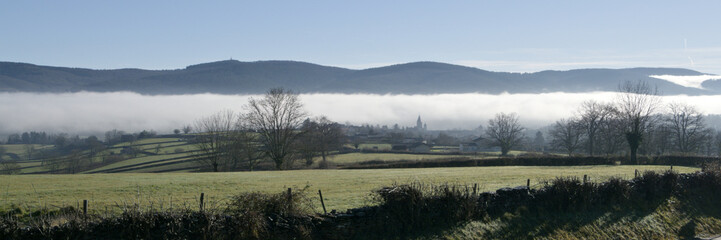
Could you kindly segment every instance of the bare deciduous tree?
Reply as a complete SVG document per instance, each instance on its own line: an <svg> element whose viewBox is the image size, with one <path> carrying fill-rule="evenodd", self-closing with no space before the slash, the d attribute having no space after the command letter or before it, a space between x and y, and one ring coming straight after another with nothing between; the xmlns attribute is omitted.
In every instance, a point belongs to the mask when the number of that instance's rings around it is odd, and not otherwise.
<svg viewBox="0 0 721 240"><path fill-rule="evenodd" d="M652 153L658 155L662 155L672 150L672 132L670 126L667 124L659 124L654 127L653 131L650 131L649 134L648 141L644 141L640 149L647 148L645 152ZM642 146L646 144L648 146Z"/></svg>
<svg viewBox="0 0 721 240"><path fill-rule="evenodd" d="M511 149L522 142L524 129L520 124L518 116L514 113L509 114L501 113L497 113L494 118L490 120L485 132L491 142L491 145L501 147L501 156L506 156Z"/></svg>
<svg viewBox="0 0 721 240"><path fill-rule="evenodd" d="M12 160L4 160L4 158L3 158L6 153L6 149L2 146L0 146L0 174L16 174L20 172L20 167L18 163L16 161Z"/></svg>
<svg viewBox="0 0 721 240"><path fill-rule="evenodd" d="M35 150L35 146L32 144L25 144L23 147L24 153L25 151L25 156L28 161L32 159L36 149Z"/></svg>
<svg viewBox="0 0 721 240"><path fill-rule="evenodd" d="M577 149L581 148L582 141L582 136L584 132L579 123L572 119L563 119L556 121L549 133L552 137L552 144L554 148L559 149L563 149L570 157Z"/></svg>
<svg viewBox="0 0 721 240"><path fill-rule="evenodd" d="M301 149L301 153L306 160L306 165L311 165L313 162L313 157L317 155L317 154L321 156L323 162L327 162L327 157L330 151L341 149L345 139L341 126L337 122L330 121L326 116L322 116L314 120L307 119L302 126L302 133L299 143L299 148Z"/></svg>
<svg viewBox="0 0 721 240"><path fill-rule="evenodd" d="M239 168L242 162L246 163L249 170L253 171L255 167L263 158L263 153L259 144L259 134L250 129L245 122L239 121L236 125L237 130L230 136L231 140L229 152L232 159L232 167L235 169ZM241 120L246 118L242 117Z"/></svg>
<svg viewBox="0 0 721 240"><path fill-rule="evenodd" d="M687 154L697 151L705 142L710 136L707 135L706 126L703 115L694 107L686 104L678 103L671 103L669 106L670 114L664 119L673 136L673 143L677 151Z"/></svg>
<svg viewBox="0 0 721 240"><path fill-rule="evenodd" d="M619 86L619 92L616 104L619 118L622 122L626 139L629 146L631 162L638 163L637 158L637 151L647 132L650 127L655 121L655 115L660 102L656 89L652 89L647 83L642 81L634 82L627 81Z"/></svg>
<svg viewBox="0 0 721 240"><path fill-rule="evenodd" d="M580 117L578 121L585 134L588 154L592 156L596 153L596 143L599 137L598 134L603 124L611 118L615 112L613 105L601 103L594 101L585 101L580 108Z"/></svg>
<svg viewBox="0 0 721 240"><path fill-rule="evenodd" d="M306 166L309 166L313 164L315 158L318 154L319 150L319 146L318 139L317 135L319 135L318 130L318 124L310 119L306 119L302 124L299 135L296 142L296 148L299 155L305 162Z"/></svg>
<svg viewBox="0 0 721 240"><path fill-rule="evenodd" d="M183 127L182 130L184 134L187 134L191 132L192 131L192 127L189 125L187 125Z"/></svg>
<svg viewBox="0 0 721 240"><path fill-rule="evenodd" d="M209 167L216 173L226 166L228 159L227 146L230 142L230 136L235 129L238 116L233 111L225 110L197 120L194 127L197 132L195 139L196 150L203 155L198 158L198 162L203 165Z"/></svg>
<svg viewBox="0 0 721 240"><path fill-rule="evenodd" d="M251 98L247 106L248 113L245 119L250 126L260 134L260 140L267 156L274 161L277 169L282 169L284 164L293 152L293 144L298 134L297 130L301 124L306 115L297 94L280 88L276 88L268 91L263 98L259 99Z"/></svg>
<svg viewBox="0 0 721 240"><path fill-rule="evenodd" d="M65 168L69 173L74 174L79 172L86 167L89 162L89 158L85 155L79 150L72 150L70 154L69 154L62 160L64 164Z"/></svg>
<svg viewBox="0 0 721 240"><path fill-rule="evenodd" d="M0 159L0 174L10 175L14 174L18 174L21 172L20 169L21 168L17 161L13 160L4 160Z"/></svg>

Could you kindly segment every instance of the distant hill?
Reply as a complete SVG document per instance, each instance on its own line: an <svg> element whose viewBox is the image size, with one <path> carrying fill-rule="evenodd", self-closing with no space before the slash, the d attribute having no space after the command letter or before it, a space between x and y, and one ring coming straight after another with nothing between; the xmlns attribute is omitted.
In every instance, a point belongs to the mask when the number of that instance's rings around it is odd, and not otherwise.
<svg viewBox="0 0 721 240"><path fill-rule="evenodd" d="M519 73L493 72L469 67L433 62L417 62L360 70L354 70L293 61L270 61L244 62L230 60L194 65L174 70L153 70L131 69L103 70L41 66L23 63L0 62L0 92L61 92L94 91L98 92L131 91L146 94L179 94L202 93L237 94L258 94L274 87L282 87L302 93L350 93L405 94L466 93L474 92L495 94L504 92L515 93L614 91L621 82L643 80L657 86L663 94L687 94L692 95L721 94L721 80L710 80L703 83L703 89L682 86L669 81L648 77L654 75L696 76L705 74L693 70L669 68L591 69L582 69L566 71L545 71L533 73Z"/></svg>

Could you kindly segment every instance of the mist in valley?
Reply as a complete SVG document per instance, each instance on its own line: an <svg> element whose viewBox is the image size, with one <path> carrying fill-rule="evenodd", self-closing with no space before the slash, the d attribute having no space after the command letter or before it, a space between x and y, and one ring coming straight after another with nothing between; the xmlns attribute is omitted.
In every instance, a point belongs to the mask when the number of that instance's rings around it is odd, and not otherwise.
<svg viewBox="0 0 721 240"><path fill-rule="evenodd" d="M153 130L159 133L169 133L192 123L197 119L225 109L241 112L251 96L259 99L260 95L230 95L208 94L178 95L143 95L127 92L98 93L92 92L58 94L38 93L0 93L0 136L4 140L7 135L29 131L44 131L50 133L66 133L83 136L94 135L102 136L103 132L114 129L130 132ZM498 112L514 112L518 114L523 125L530 128L543 127L559 119L572 116L583 101L591 100L602 101L612 101L617 95L612 92L586 93L501 94L497 95L472 93L466 94L406 95L340 94L301 94L300 98L310 117L324 115L336 122L355 124L413 126L419 114L430 130L461 129L472 129L484 124ZM662 96L664 102L683 102L693 105L706 114L721 114L721 109L717 104L721 99L721 95L709 96L691 96Z"/></svg>

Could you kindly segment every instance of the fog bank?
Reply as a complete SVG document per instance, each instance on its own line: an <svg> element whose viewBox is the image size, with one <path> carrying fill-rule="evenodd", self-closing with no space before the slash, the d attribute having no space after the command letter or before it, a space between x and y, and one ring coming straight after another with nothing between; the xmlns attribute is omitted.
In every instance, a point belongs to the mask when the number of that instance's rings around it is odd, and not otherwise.
<svg viewBox="0 0 721 240"><path fill-rule="evenodd" d="M15 93L0 93L0 136L27 131L45 131L51 133L63 132L82 135L97 134L112 129L134 132L146 129L166 133L191 123L198 118L225 109L242 111L249 98L262 96L203 94L150 96L127 92L101 93L82 92L61 94ZM520 116L522 123L530 127L544 126L558 119L571 116L582 102L587 100L610 101L617 95L611 92L587 93L502 94L498 95L482 94L393 95L345 94L305 94L300 96L307 112L314 116L324 115L337 122L359 124L413 126L419 114L430 129L470 129L485 124L497 112L516 112ZM721 107L716 103L721 102L721 96L664 96L664 101L685 102L696 106L706 114L721 114Z"/></svg>

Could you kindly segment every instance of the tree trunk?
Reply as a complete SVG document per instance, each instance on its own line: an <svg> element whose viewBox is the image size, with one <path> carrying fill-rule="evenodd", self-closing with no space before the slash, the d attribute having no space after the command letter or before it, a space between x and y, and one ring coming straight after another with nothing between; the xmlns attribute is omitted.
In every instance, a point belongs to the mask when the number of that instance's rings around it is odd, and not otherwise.
<svg viewBox="0 0 721 240"><path fill-rule="evenodd" d="M637 157L637 151L640 145L642 138L640 133L627 133L626 136L627 140L629 144L630 152L630 161L635 164L638 165L639 163Z"/></svg>
<svg viewBox="0 0 721 240"><path fill-rule="evenodd" d="M510 149L506 147L501 147L501 156L507 156L508 153Z"/></svg>

